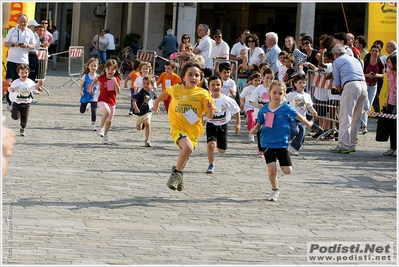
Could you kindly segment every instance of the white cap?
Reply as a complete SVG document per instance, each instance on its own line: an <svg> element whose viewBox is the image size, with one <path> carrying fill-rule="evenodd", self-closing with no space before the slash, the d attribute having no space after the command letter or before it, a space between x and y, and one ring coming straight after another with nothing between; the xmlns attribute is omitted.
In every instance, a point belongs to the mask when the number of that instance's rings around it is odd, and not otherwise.
<svg viewBox="0 0 399 267"><path fill-rule="evenodd" d="M40 26L39 22L38 24L36 20L30 20L27 25L28 26L37 26L35 27Z"/></svg>

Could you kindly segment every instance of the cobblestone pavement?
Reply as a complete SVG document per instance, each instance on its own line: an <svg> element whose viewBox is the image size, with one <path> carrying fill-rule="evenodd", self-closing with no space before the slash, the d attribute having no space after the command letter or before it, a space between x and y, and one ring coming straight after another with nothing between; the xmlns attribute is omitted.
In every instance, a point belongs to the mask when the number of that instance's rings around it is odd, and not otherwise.
<svg viewBox="0 0 399 267"><path fill-rule="evenodd" d="M201 139L185 170L185 188L182 192L172 191L166 186L171 167L175 163L178 152L170 137L166 114L154 115L152 121L152 148L144 147L144 133L135 130L134 117L128 116L130 92L124 88L118 98L116 115L109 133L109 145L103 145L96 133L89 130L90 114L79 114L79 88L71 83L61 88L69 79L66 64L59 61L56 71L49 69L44 85L50 92L50 97L43 93L34 96L39 102L31 107L25 138L18 135L19 122L11 119L3 103L2 111L7 117L6 124L15 130L17 143L13 155L9 160L9 171L3 182L2 264L98 265L102 264L125 265L222 265L256 265L307 264L307 242L393 242L396 250L397 227L396 158L381 155L388 149L388 143L375 142L375 119L369 119L369 133L359 136L357 151L346 155L331 153L327 150L337 144L333 141L316 141L308 135L298 157L292 157L294 173L285 176L279 169L280 197L278 202L267 201L270 190L265 160L257 157L256 143L248 143L245 125L239 135L229 134L229 151L224 155L215 155L216 169L214 174L206 174L207 163L205 135ZM396 254L391 264L396 264Z"/></svg>

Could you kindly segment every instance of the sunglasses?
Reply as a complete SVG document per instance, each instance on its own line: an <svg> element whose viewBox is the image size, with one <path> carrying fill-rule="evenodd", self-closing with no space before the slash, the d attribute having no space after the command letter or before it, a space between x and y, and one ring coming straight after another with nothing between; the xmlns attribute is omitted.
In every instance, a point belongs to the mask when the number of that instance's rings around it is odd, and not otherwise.
<svg viewBox="0 0 399 267"><path fill-rule="evenodd" d="M48 22L41 22L41 24L48 24Z"/></svg>
<svg viewBox="0 0 399 267"><path fill-rule="evenodd" d="M302 45L309 45L311 43L308 41L304 42L303 41Z"/></svg>
<svg viewBox="0 0 399 267"><path fill-rule="evenodd" d="M186 36L184 37L182 38L184 39L188 39L190 38Z"/></svg>
<svg viewBox="0 0 399 267"><path fill-rule="evenodd" d="M251 34L248 32L244 32L243 34L247 36L247 35Z"/></svg>
<svg viewBox="0 0 399 267"><path fill-rule="evenodd" d="M214 38L221 38L221 36L214 36Z"/></svg>
<svg viewBox="0 0 399 267"><path fill-rule="evenodd" d="M257 42L254 40L248 40L247 42L249 43L253 42Z"/></svg>

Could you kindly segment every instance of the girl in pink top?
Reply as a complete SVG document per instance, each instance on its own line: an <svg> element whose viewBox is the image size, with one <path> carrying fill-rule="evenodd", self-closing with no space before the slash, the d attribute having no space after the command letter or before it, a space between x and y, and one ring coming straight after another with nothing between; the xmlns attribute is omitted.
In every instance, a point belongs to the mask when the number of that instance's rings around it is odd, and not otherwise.
<svg viewBox="0 0 399 267"><path fill-rule="evenodd" d="M95 78L90 86L89 92L93 94L93 88L97 81L100 85L100 94L98 100L98 106L103 112L101 120L100 127L97 132L99 136L103 137L103 144L108 144L108 131L110 127L115 113L116 101L116 95L120 93L120 86L122 75L119 69L117 61L113 59L108 59L104 65L104 70L103 74Z"/></svg>

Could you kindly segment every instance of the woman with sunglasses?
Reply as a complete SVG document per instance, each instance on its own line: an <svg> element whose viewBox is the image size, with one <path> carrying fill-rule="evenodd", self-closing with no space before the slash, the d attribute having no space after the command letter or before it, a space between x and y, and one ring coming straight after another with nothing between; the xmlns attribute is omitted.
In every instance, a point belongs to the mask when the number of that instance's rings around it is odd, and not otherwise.
<svg viewBox="0 0 399 267"><path fill-rule="evenodd" d="M250 66L250 69L253 64L254 64L258 66L263 60L264 56L264 50L260 48L260 44L258 36L255 34L249 34L245 39L245 43L249 48L246 55L248 60L248 66Z"/></svg>
<svg viewBox="0 0 399 267"><path fill-rule="evenodd" d="M190 44L190 35L186 33L184 34L183 34L181 38L181 42L179 46L178 52L185 52L185 49L186 45Z"/></svg>
<svg viewBox="0 0 399 267"><path fill-rule="evenodd" d="M302 48L304 48L307 54L307 58L306 62L311 63L315 66L318 66L319 62L316 57L318 51L312 47L312 38L309 36L304 36L302 39ZM308 69L307 64L306 63L306 65L303 69L306 74Z"/></svg>
<svg viewBox="0 0 399 267"><path fill-rule="evenodd" d="M297 45L294 38L291 36L286 36L285 39L284 46L283 44L282 50L288 53L293 55L295 60L293 66L293 68L297 70L297 66L307 61L307 55L301 52L297 47ZM302 48L304 48L303 45Z"/></svg>

